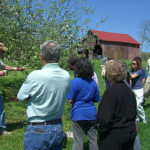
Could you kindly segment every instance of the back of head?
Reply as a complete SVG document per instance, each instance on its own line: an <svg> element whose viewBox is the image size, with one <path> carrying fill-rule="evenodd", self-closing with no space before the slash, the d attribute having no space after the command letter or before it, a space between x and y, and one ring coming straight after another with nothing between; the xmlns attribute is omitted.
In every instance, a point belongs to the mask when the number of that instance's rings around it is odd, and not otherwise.
<svg viewBox="0 0 150 150"><path fill-rule="evenodd" d="M127 77L127 67L125 63L121 61L117 60L113 60L109 61L106 65L106 75L109 81L109 82L114 83L122 81Z"/></svg>
<svg viewBox="0 0 150 150"><path fill-rule="evenodd" d="M139 56L135 57L134 56L133 60L139 60L142 64L142 60L141 57L137 57Z"/></svg>
<svg viewBox="0 0 150 150"><path fill-rule="evenodd" d="M75 68L75 66L78 61L78 57L75 55L71 55L68 59L68 61L67 61L70 69L74 70Z"/></svg>
<svg viewBox="0 0 150 150"><path fill-rule="evenodd" d="M80 58L79 58L77 63L76 64L76 73L78 77L87 78L92 78L94 72L93 67L89 60L87 58L83 57L82 57Z"/></svg>
<svg viewBox="0 0 150 150"><path fill-rule="evenodd" d="M40 44L40 49L43 56L43 58L46 63L57 62L59 61L60 57L60 52L61 48L59 44L60 43L58 43L54 41L50 40L45 42L41 45Z"/></svg>

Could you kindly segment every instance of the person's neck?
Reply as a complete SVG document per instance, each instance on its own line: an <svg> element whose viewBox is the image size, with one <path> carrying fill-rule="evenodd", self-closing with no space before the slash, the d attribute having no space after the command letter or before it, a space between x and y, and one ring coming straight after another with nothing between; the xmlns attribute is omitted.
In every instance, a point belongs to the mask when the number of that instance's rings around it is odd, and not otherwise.
<svg viewBox="0 0 150 150"><path fill-rule="evenodd" d="M43 62L44 66L48 64L54 63L58 63L59 62L52 61L50 62Z"/></svg>
<svg viewBox="0 0 150 150"><path fill-rule="evenodd" d="M132 70L134 70L134 72L138 70L137 68Z"/></svg>

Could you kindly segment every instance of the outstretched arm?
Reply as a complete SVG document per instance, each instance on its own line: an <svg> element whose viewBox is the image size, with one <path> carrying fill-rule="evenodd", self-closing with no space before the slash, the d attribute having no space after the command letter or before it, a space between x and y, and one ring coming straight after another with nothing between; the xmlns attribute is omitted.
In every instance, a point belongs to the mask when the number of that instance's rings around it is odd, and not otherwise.
<svg viewBox="0 0 150 150"><path fill-rule="evenodd" d="M6 65L5 68L6 70L13 71L24 71L25 69L25 67L18 67L20 68L13 67Z"/></svg>

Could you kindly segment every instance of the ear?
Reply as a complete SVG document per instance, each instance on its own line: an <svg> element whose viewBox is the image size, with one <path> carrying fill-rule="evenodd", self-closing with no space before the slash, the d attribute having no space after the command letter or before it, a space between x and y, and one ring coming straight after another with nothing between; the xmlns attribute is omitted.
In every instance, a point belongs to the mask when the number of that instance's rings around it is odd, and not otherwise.
<svg viewBox="0 0 150 150"><path fill-rule="evenodd" d="M41 62L44 63L44 61L42 53L41 52L40 58L41 56Z"/></svg>
<svg viewBox="0 0 150 150"><path fill-rule="evenodd" d="M0 50L0 58L2 58L4 53L6 53L4 51Z"/></svg>
<svg viewBox="0 0 150 150"><path fill-rule="evenodd" d="M58 61L59 63L60 57L59 55Z"/></svg>

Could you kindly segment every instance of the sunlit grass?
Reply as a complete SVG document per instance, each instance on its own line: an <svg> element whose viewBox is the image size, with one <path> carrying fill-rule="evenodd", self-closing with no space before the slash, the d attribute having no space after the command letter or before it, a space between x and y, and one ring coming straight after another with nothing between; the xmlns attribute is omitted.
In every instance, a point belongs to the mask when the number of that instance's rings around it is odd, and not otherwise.
<svg viewBox="0 0 150 150"><path fill-rule="evenodd" d="M27 125L26 108L26 103L20 102L16 100L16 96L19 89L23 82L26 78L26 75L20 72L9 72L9 73L8 77L1 77L0 88L0 90L4 98L4 101L6 113L6 122L7 130L13 132L11 133L13 134L9 135L0 136L0 150L23 150L23 140ZM145 111L147 116L148 122L147 124L143 124L142 122L138 123L138 127L139 129L138 134L140 139L141 145L142 150L150 150L150 99L145 105ZM101 64L101 60L94 60L94 69L98 77L99 83L100 94L102 98L102 96L105 90L105 87L103 79L101 77L101 70L100 66ZM64 111L63 122L64 132L70 131L71 127L71 122L69 114L71 109L71 105L66 102ZM68 139L64 141L63 150L70 150L72 149L73 139ZM84 148L87 149L88 147L87 139L85 137L85 141ZM127 63L128 69L128 71L131 65L131 61L124 61ZM145 69L146 66L146 61L142 61L144 62L142 64ZM73 73L74 72L70 71L71 79L73 79ZM99 104L97 102L96 106L98 107Z"/></svg>

